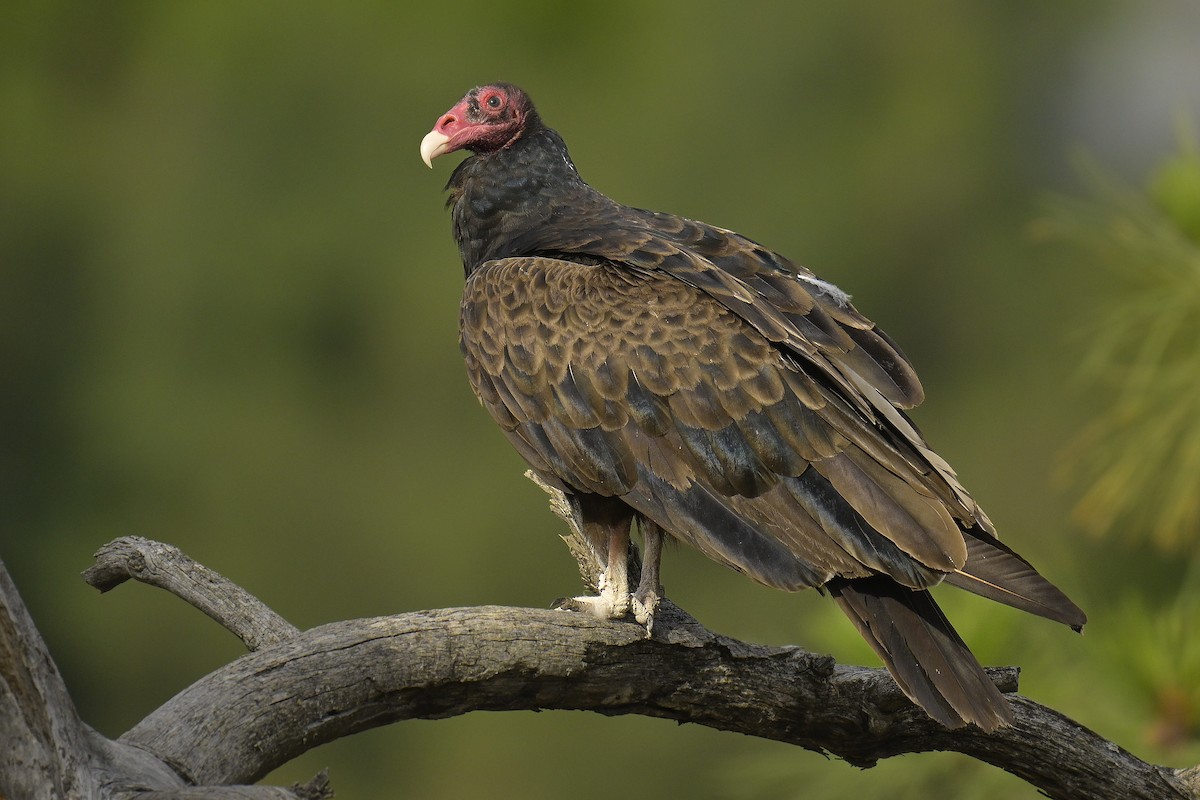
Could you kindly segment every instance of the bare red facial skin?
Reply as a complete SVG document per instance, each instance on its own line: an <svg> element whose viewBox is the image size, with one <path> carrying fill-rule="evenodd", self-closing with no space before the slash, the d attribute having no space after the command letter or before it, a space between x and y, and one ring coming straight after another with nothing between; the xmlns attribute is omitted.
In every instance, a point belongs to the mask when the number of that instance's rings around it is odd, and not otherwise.
<svg viewBox="0 0 1200 800"><path fill-rule="evenodd" d="M493 152L507 146L517 139L524 129L526 100L523 94L506 86L488 85L471 90L460 102L439 118L433 130L444 135L449 139L441 153L464 149L479 153Z"/></svg>

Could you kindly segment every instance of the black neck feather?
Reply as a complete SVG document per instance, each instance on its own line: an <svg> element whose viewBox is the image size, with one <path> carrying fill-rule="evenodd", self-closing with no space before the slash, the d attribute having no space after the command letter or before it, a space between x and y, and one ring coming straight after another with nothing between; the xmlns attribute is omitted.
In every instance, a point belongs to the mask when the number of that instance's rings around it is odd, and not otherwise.
<svg viewBox="0 0 1200 800"><path fill-rule="evenodd" d="M455 235L467 275L485 261L522 254L514 251L516 241L525 238L533 227L579 198L580 193L594 192L579 177L562 138L552 129L537 125L508 146L494 152L473 155L458 164L447 185Z"/></svg>

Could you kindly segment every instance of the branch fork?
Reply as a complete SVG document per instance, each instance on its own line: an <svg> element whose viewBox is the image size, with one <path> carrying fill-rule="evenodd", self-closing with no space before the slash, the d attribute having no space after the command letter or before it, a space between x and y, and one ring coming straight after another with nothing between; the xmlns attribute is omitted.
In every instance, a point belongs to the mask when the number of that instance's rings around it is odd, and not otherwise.
<svg viewBox="0 0 1200 800"><path fill-rule="evenodd" d="M583 613L499 607L454 608L337 622L301 632L243 589L167 544L126 536L102 547L84 580L104 592L131 578L163 588L189 602L239 637L250 652L185 689L116 740L103 738L80 721L59 674L0 563L0 740L13 743L0 751L0 797L119 798L123 800L311 800L332 796L327 775L321 774L305 785L286 788L251 784L308 748L391 721L440 718L483 709L577 709L668 718L768 738L835 755L864 768L893 755L934 750L958 751L1010 771L1054 798L1100 800L1197 800L1200 796L1200 767L1180 771L1147 763L1055 711L1018 695L1016 668L989 669L988 674L1011 701L1016 724L988 735L973 727L947 731L907 700L885 670L846 666L797 648L748 644L711 632L664 597L658 606L651 635L637 622L599 620ZM593 592L604 561L587 544L562 493L533 478L550 494L552 508L568 525L565 540ZM469 648L471 660L452 657Z"/></svg>

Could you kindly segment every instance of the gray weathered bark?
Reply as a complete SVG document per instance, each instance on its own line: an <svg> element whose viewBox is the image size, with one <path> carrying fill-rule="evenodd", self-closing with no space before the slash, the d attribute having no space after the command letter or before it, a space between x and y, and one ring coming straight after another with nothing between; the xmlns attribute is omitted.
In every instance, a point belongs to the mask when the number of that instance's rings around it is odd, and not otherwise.
<svg viewBox="0 0 1200 800"><path fill-rule="evenodd" d="M885 671L846 666L799 649L751 645L714 634L666 600L656 617L653 638L633 622L605 622L567 611L489 607L446 609L339 622L300 632L248 593L167 545L130 537L106 545L85 577L99 588L109 588L132 576L178 594L239 635L252 652L196 682L113 742L94 732L79 719L60 675L0 562L0 742L0 798L247 799L328 797L326 776L289 788L246 785L312 747L361 730L404 719L448 717L474 710L583 709L609 714L640 714L696 723L832 753L862 767L894 755L933 750L958 751L1010 771L1055 798L1164 800L1200 797L1198 773L1150 765L1051 709L1010 693L1017 723L988 736L973 727L951 732L934 722L905 698ZM598 565L575 535L566 537L586 579L594 580ZM1018 670L1007 668L988 671L1004 692L1016 691ZM569 509L559 501L556 511L571 523Z"/></svg>

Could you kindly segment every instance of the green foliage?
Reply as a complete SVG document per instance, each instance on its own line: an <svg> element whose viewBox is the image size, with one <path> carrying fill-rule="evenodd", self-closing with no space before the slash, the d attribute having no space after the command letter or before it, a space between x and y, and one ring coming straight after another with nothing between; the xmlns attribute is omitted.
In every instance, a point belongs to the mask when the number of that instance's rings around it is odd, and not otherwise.
<svg viewBox="0 0 1200 800"><path fill-rule="evenodd" d="M1051 227L1077 245L1110 282L1095 304L1087 330L1088 351L1082 367L1101 408L1070 452L1069 468L1085 487L1074 516L1088 531L1149 538L1160 546L1178 551L1190 550L1200 538L1200 157L1193 139L1156 171L1147 194L1121 187L1091 170L1094 200L1057 204Z"/></svg>
<svg viewBox="0 0 1200 800"><path fill-rule="evenodd" d="M1156 592L1136 592L1128 584L1129 570L1112 575L1116 589L1104 628L1123 631L1121 637L1101 637L1102 646L1092 651L1099 678L1112 687L1113 707L1127 709L1112 721L1167 757L1191 759L1200 747L1200 641L1194 636L1200 621L1200 559L1195 552L1200 536L1200 152L1195 135L1184 131L1179 152L1163 160L1142 191L1118 184L1092 163L1085 168L1093 191L1090 200L1056 201L1041 230L1066 241L1098 271L1100 289L1092 290L1082 372L1096 409L1067 453L1064 473L1082 487L1073 515L1084 529L1109 537L1111 551L1147 558L1139 544L1149 541L1174 558L1175 568Z"/></svg>
<svg viewBox="0 0 1200 800"><path fill-rule="evenodd" d="M1165 160L1152 177L1149 186L1149 194L1154 203L1185 237L1200 246L1200 144L1193 129L1187 127L1181 134L1181 152Z"/></svg>
<svg viewBox="0 0 1200 800"><path fill-rule="evenodd" d="M1114 623L1127 633L1119 640L1108 640L1111 650L1105 660L1112 672L1111 679L1123 684L1134 703L1140 706L1138 717L1149 719L1140 735L1158 750L1178 757L1183 747L1197 752L1200 741L1200 639L1195 635L1200 625L1200 559L1196 561L1175 596L1160 605L1143 596L1124 592L1119 606L1114 611Z"/></svg>

